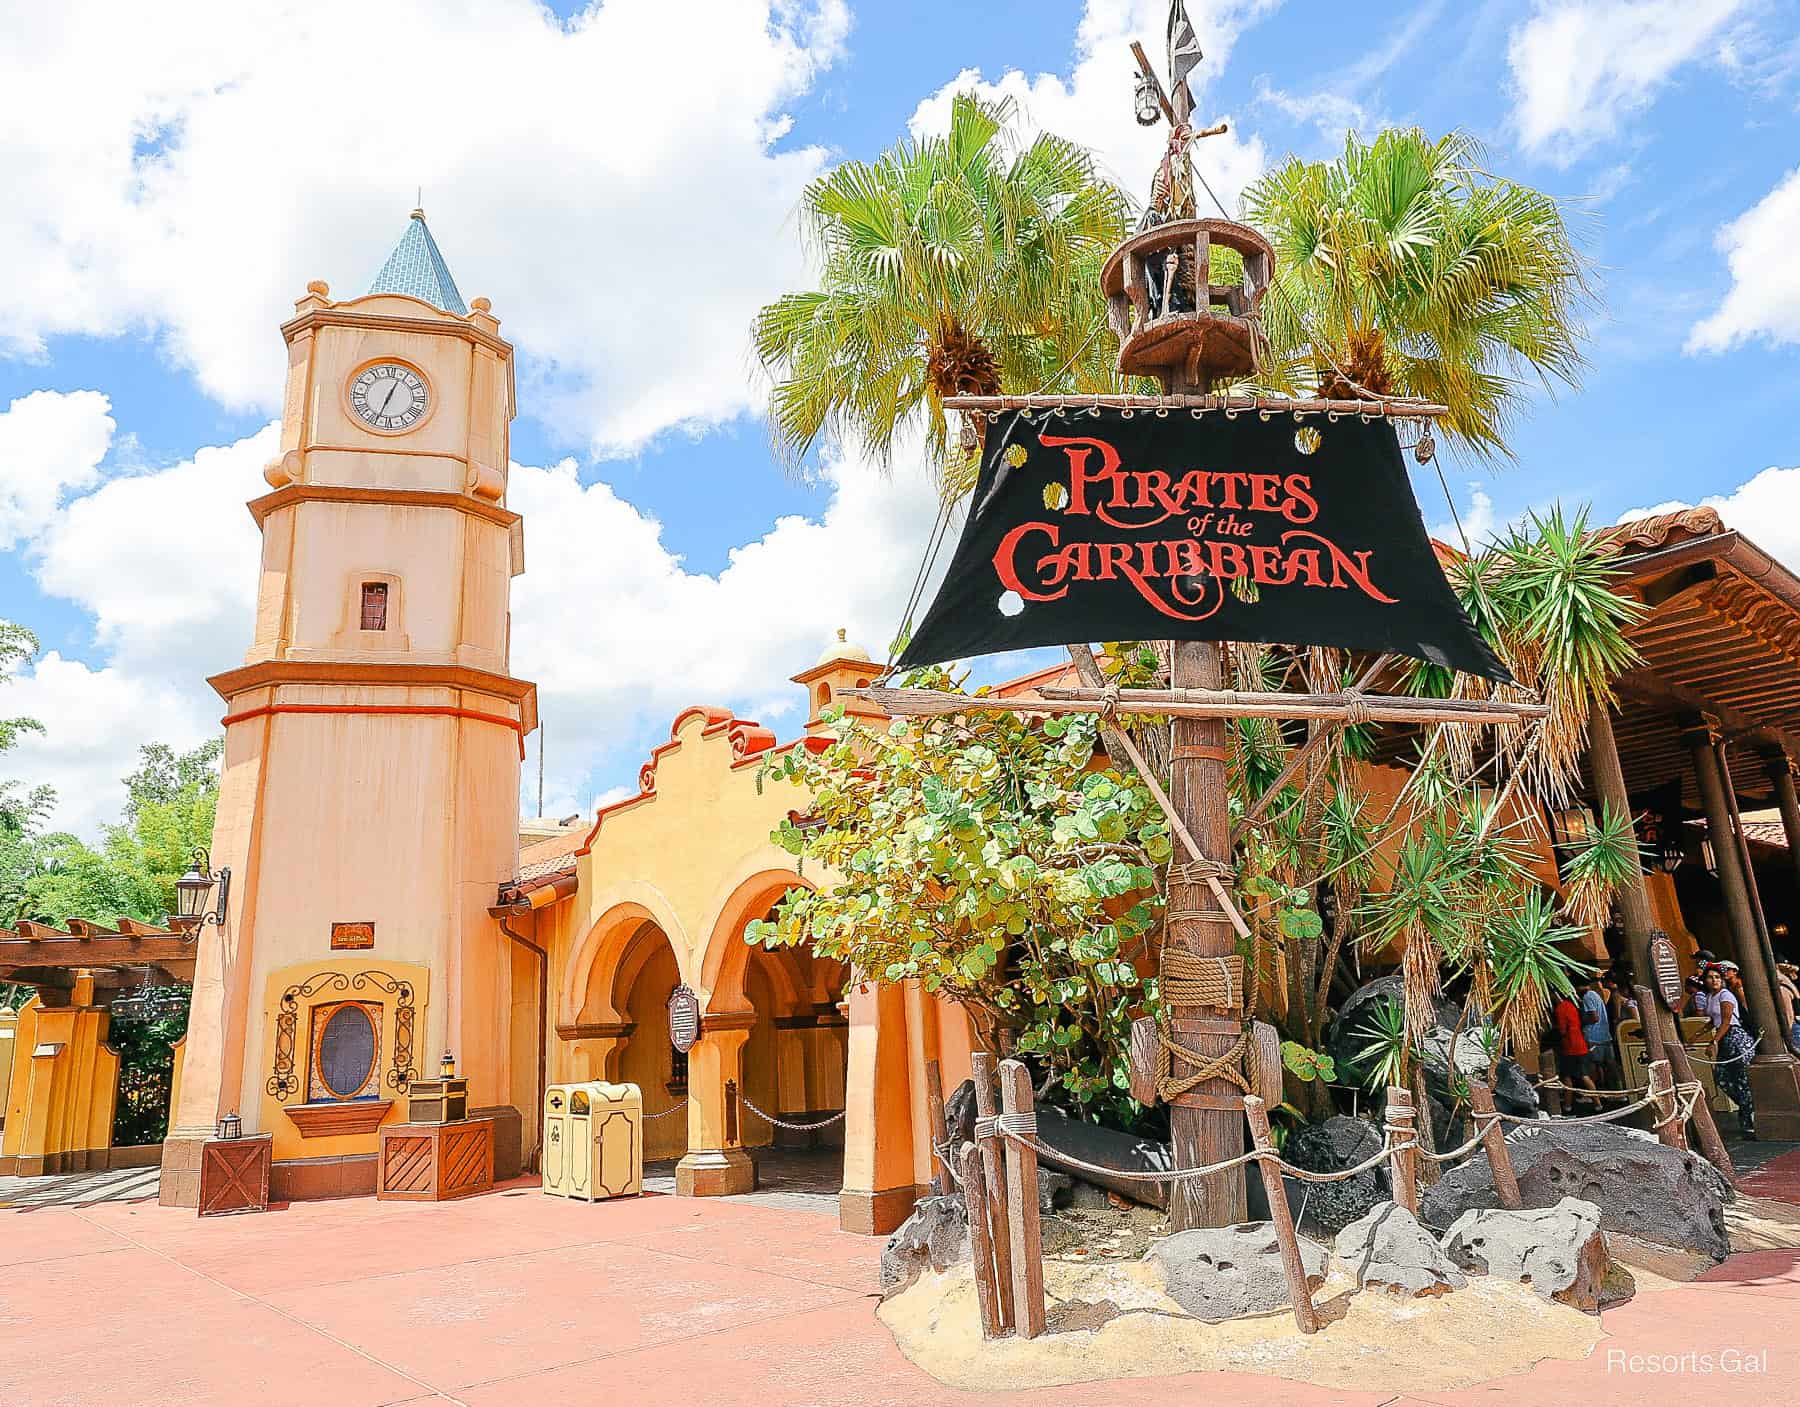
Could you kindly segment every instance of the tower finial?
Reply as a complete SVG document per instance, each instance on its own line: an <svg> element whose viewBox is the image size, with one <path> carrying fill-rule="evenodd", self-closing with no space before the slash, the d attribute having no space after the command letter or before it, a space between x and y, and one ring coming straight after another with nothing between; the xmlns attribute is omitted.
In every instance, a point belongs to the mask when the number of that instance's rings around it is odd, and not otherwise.
<svg viewBox="0 0 1800 1407"><path fill-rule="evenodd" d="M422 206L422 185L416 187L415 206L411 213L411 218L423 220L425 216Z"/></svg>

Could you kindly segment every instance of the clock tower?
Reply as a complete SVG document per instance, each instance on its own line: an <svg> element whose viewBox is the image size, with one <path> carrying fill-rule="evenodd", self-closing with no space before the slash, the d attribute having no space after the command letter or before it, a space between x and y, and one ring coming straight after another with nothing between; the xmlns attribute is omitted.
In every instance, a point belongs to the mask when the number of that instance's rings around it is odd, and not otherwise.
<svg viewBox="0 0 1800 1407"><path fill-rule="evenodd" d="M209 680L224 702L225 753L211 861L233 873L224 922L201 930L189 1031L180 1055L161 1200L190 1205L197 1199L202 1145L225 1113L241 1113L244 1132L272 1138L272 1196L290 1198L372 1190L378 1127L405 1118L409 1083L436 1076L445 1057L469 1080L469 1106L494 1116L499 1148L517 1147L520 1118L535 1125L533 1051L542 1032L511 1032L517 982L530 994L536 971L488 911L516 862L519 769L524 736L536 726L536 687L510 675L510 581L524 569L521 518L506 507L509 425L514 412L513 355L485 298L466 304L419 210L365 295L338 302L315 281L281 329L288 352L279 452L262 471L269 490L248 504L263 537L253 633L242 665Z"/></svg>

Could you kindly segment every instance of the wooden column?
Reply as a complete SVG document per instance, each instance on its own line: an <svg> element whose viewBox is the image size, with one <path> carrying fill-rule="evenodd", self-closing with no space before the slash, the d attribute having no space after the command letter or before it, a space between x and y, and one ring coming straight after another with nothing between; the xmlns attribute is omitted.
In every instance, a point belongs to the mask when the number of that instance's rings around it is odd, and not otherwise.
<svg viewBox="0 0 1800 1407"><path fill-rule="evenodd" d="M1625 818L1634 815L1624 781L1610 710L1597 703L1588 712L1588 758L1598 801ZM1648 954L1650 936L1655 926L1653 912L1640 865L1616 894L1636 982L1654 987L1656 979ZM1660 1014L1654 1012L1645 1015L1646 1023Z"/></svg>
<svg viewBox="0 0 1800 1407"><path fill-rule="evenodd" d="M1756 1023L1765 1031L1779 1032L1779 1019L1764 966L1758 927L1754 916L1713 742L1715 735L1709 722L1697 719L1686 727L1682 738L1692 758L1736 952Z"/></svg>
<svg viewBox="0 0 1800 1407"><path fill-rule="evenodd" d="M994 1132L978 1133L977 1142L981 1157L991 1230L992 1251L1000 1293L998 1303L999 1324L1003 1330L1013 1327L1011 1250L1003 1140ZM971 1071L976 1101L978 1125L994 1119L996 1111L993 1055L985 1050L971 1053Z"/></svg>
<svg viewBox="0 0 1800 1407"><path fill-rule="evenodd" d="M1765 752L1764 757L1781 817L1791 862L1800 872L1800 798L1796 792L1793 760L1784 752Z"/></svg>
<svg viewBox="0 0 1800 1407"><path fill-rule="evenodd" d="M1170 798L1204 856L1228 863L1230 856L1226 731L1220 719L1176 719L1172 726ZM1177 1169L1196 1167L1234 1158L1244 1151L1240 1088L1216 1077L1175 1100L1170 1109L1173 1163ZM1246 1187L1242 1167L1216 1176L1181 1180L1171 1190L1170 1223L1173 1230L1234 1225L1247 1219ZM1229 956L1235 952L1235 937L1229 921L1223 917L1179 918L1170 922L1166 941L1170 949L1203 956ZM1174 688L1223 688L1223 646L1213 642L1174 642L1171 675ZM1208 1057L1226 1052L1237 1042L1241 1013L1213 1008L1171 1009L1168 1019L1189 1022L1197 1016L1216 1030L1178 1030L1180 1043ZM1170 880L1168 910L1218 912L1218 903L1206 884ZM1178 1079L1192 1068L1177 1060L1171 1072Z"/></svg>
<svg viewBox="0 0 1800 1407"><path fill-rule="evenodd" d="M1758 938L1758 949L1773 1001L1776 989L1775 960L1766 911L1761 898L1759 885L1730 769L1729 751L1723 737L1716 737L1714 747L1720 780L1725 797L1735 843Z"/></svg>

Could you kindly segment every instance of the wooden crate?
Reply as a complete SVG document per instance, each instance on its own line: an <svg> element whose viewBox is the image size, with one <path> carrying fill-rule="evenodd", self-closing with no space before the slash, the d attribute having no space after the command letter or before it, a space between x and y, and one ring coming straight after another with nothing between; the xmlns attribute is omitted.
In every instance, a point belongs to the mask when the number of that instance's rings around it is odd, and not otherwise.
<svg viewBox="0 0 1800 1407"><path fill-rule="evenodd" d="M203 1145L199 1180L198 1215L202 1217L266 1211L268 1206L272 1147L272 1135L262 1134L227 1140L209 1140Z"/></svg>
<svg viewBox="0 0 1800 1407"><path fill-rule="evenodd" d="M468 1116L468 1080L464 1077L447 1077L433 1080L415 1080L410 1083L408 1091L407 1122L414 1124L448 1123L465 1120Z"/></svg>
<svg viewBox="0 0 1800 1407"><path fill-rule="evenodd" d="M487 1191L493 1186L494 1156L493 1119L485 1117L448 1123L386 1124L379 1132L376 1198L386 1200L433 1201L449 1200Z"/></svg>

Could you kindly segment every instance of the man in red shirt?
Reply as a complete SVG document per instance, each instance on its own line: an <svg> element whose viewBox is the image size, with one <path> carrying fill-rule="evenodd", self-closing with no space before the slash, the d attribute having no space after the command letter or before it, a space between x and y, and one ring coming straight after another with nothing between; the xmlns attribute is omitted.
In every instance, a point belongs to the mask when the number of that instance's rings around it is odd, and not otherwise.
<svg viewBox="0 0 1800 1407"><path fill-rule="evenodd" d="M1580 1010L1569 994L1565 993L1558 997L1551 1014L1556 1046L1558 1072L1563 1084L1571 1090L1587 1090L1592 1107L1598 1107L1596 1088L1591 1069L1590 1047L1583 1033Z"/></svg>

